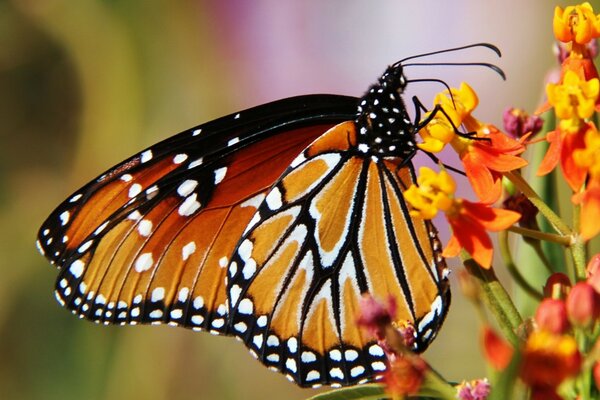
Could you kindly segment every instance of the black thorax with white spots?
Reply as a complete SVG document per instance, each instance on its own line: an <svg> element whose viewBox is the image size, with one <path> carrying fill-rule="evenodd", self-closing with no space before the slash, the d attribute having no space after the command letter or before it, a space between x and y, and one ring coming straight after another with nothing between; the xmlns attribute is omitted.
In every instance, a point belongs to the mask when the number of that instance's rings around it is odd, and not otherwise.
<svg viewBox="0 0 600 400"><path fill-rule="evenodd" d="M385 72L360 100L356 121L358 132L358 151L382 157L394 156L409 159L414 155L416 127L408 114L403 100L401 96L405 89L407 84L401 65L391 65Z"/></svg>

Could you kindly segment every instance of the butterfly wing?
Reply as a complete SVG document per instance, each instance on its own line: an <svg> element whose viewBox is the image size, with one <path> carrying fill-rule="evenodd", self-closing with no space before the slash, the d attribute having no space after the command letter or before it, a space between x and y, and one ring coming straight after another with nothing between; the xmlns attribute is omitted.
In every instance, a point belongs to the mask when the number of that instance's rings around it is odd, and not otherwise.
<svg viewBox="0 0 600 400"><path fill-rule="evenodd" d="M55 294L59 302L76 314L103 323L167 323L222 333L226 332L225 268L241 234L268 190L293 159L311 142L334 124L353 117L358 100L349 96L313 95L282 100L230 115L183 132L143 151L111 169L78 191L58 207L41 227L37 243L40 250L59 270Z"/></svg>
<svg viewBox="0 0 600 400"><path fill-rule="evenodd" d="M400 158L376 158L357 150L355 122L345 122L332 128L300 154L268 193L252 219L233 254L228 270L228 290L231 310L229 318L232 332L243 340L255 356L267 366L282 372L302 386L328 385L346 385L374 379L386 369L384 351L356 325L360 297L367 292L379 299L396 298L398 305L395 320L412 323L416 329L415 350L423 351L436 334L449 306L450 294L436 231L430 223L410 218L402 193L415 179L411 163L404 164Z"/></svg>

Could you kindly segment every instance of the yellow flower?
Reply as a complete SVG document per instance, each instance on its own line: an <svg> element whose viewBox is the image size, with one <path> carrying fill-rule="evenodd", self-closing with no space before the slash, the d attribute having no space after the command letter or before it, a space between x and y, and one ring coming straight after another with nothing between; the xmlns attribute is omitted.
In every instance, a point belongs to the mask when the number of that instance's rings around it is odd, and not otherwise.
<svg viewBox="0 0 600 400"><path fill-rule="evenodd" d="M564 10L560 7L555 8L553 23L553 28L555 36L558 40L565 43L569 42L573 42L577 44L584 45L588 43L595 38L600 37L600 20L594 13L592 6L587 2L580 5L566 7Z"/></svg>
<svg viewBox="0 0 600 400"><path fill-rule="evenodd" d="M471 120L471 112L478 106L478 99L476 94L472 88L467 84L463 82L459 89L452 88L450 92L445 91L435 96L434 105L439 105L450 118L450 122L442 112L438 112L431 122L423 129L420 132L423 142L416 145L423 150L432 153L440 152L449 143L455 138L455 131L452 124L456 127Z"/></svg>
<svg viewBox="0 0 600 400"><path fill-rule="evenodd" d="M555 109L557 117L561 119L560 126L563 131L572 132L578 131L584 119L590 118L594 111L595 105L600 89L600 83L598 79L594 78L588 81L583 80L574 72L568 69L564 76L563 83L559 84L553 84L551 83L547 85L547 93L549 102Z"/></svg>
<svg viewBox="0 0 600 400"><path fill-rule="evenodd" d="M453 195L456 189L456 185L453 179L446 171L442 171L438 174L430 168L425 167L421 167L419 171L419 175L417 180L418 186L413 185L404 192L404 196L413 208L409 213L413 216L425 219L430 219L434 218L438 211L448 211L453 204Z"/></svg>

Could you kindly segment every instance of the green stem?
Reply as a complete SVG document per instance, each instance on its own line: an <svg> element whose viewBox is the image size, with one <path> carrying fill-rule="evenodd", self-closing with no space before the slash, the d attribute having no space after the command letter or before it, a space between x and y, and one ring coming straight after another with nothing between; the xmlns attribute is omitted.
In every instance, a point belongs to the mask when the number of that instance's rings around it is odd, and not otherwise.
<svg viewBox="0 0 600 400"><path fill-rule="evenodd" d="M572 245L572 239L571 237L548 233L537 230L525 228L517 226L513 226L507 229L510 231L519 234L525 237L556 243L564 246L568 246Z"/></svg>
<svg viewBox="0 0 600 400"><path fill-rule="evenodd" d="M577 281L586 279L586 251L585 244L581 237L577 235L571 247L571 249L574 267L574 275ZM580 232L580 211L581 207L579 204L575 204L573 211L573 224L575 231Z"/></svg>
<svg viewBox="0 0 600 400"><path fill-rule="evenodd" d="M520 174L511 171L504 174L536 207L539 211L551 224L560 235L569 237L573 235L572 231L562 219L547 205L523 178Z"/></svg>
<svg viewBox="0 0 600 400"><path fill-rule="evenodd" d="M519 313L507 292L497 278L492 268L486 270L480 266L463 252L461 257L467 270L477 281L482 289L482 298L487 307L493 314L500 328L504 335L515 347L519 347L519 339L516 333L518 328L522 322L522 318Z"/></svg>
<svg viewBox="0 0 600 400"><path fill-rule="evenodd" d="M528 283L520 272L516 265L512 256L508 242L508 231L500 231L499 234L499 239L500 251L504 262L509 272L514 279L517 284L527 293L540 301L543 297L542 293Z"/></svg>

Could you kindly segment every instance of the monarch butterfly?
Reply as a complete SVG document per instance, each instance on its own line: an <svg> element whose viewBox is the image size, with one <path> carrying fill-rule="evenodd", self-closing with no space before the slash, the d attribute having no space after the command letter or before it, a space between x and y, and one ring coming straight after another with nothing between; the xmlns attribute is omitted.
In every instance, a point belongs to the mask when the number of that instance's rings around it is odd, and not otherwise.
<svg viewBox="0 0 600 400"><path fill-rule="evenodd" d="M401 96L410 80L405 79L403 64L410 57L390 66L362 98L333 95L307 95L280 100L226 116L185 131L144 150L105 172L69 197L54 210L39 230L37 247L59 270L55 293L57 301L77 315L104 324L166 323L240 338L261 363L284 374L301 386L347 385L376 379L386 368L384 351L373 338L364 335L355 322L361 296L367 293L382 299L393 295L399 303L395 319L415 326L414 351L423 351L435 337L448 311L450 297L447 270L435 228L427 221L411 219L402 192L416 179L411 160L416 150L416 134L423 125L418 100L415 122L411 120ZM483 46L500 52L489 44L477 44L444 51Z"/></svg>

